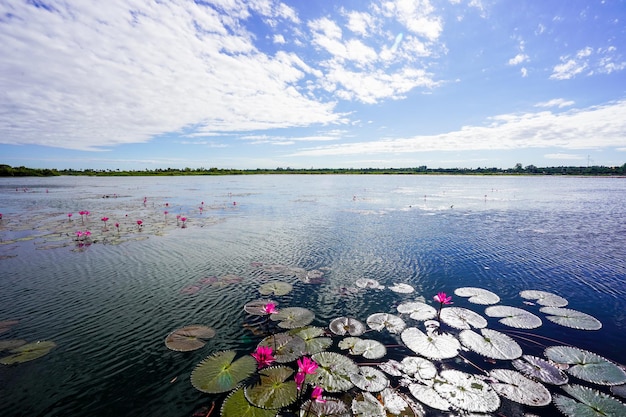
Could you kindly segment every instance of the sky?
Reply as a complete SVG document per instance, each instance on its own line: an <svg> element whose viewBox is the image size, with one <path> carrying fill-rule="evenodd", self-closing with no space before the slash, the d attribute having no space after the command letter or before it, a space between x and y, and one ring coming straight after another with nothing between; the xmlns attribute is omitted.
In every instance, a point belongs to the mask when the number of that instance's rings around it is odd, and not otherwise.
<svg viewBox="0 0 626 417"><path fill-rule="evenodd" d="M626 0L285 0L0 0L0 164L37 168L126 170L202 168L238 169L275 168L461 168L534 166L622 166L626 161Z"/></svg>

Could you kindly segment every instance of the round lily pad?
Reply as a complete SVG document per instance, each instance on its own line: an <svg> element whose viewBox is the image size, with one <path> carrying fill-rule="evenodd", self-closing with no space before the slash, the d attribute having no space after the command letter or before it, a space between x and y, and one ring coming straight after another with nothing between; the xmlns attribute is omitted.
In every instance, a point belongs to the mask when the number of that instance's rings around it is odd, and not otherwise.
<svg viewBox="0 0 626 417"><path fill-rule="evenodd" d="M545 356L549 359L555 362L570 365L566 372L573 376L586 381L602 385L617 385L626 383L626 371L612 362L594 353L570 346L553 346L545 349Z"/></svg>
<svg viewBox="0 0 626 417"><path fill-rule="evenodd" d="M359 339L354 345L351 350L351 353L355 355L361 355L368 359L378 359L384 357L386 354L386 350L385 346L381 343L375 340L367 339Z"/></svg>
<svg viewBox="0 0 626 417"><path fill-rule="evenodd" d="M165 342L166 347L172 350L183 352L196 350L202 347L206 344L206 340L214 337L216 333L214 329L210 327L201 325L190 325L178 329L172 332L166 337Z"/></svg>
<svg viewBox="0 0 626 417"><path fill-rule="evenodd" d="M353 383L350 380L350 375L359 372L359 367L349 358L336 352L320 352L311 357L318 365L316 372L313 376L312 380L314 385L318 385L328 392L339 392L346 391L353 387Z"/></svg>
<svg viewBox="0 0 626 417"><path fill-rule="evenodd" d="M402 293L406 294L414 292L414 288L410 285L402 283L394 283L394 285L389 287L390 290L397 293Z"/></svg>
<svg viewBox="0 0 626 417"><path fill-rule="evenodd" d="M550 404L552 398L550 393L545 386L526 377L519 372L507 369L495 369L490 371L489 375L500 382L491 383L491 387L501 396L521 404L532 406L544 406Z"/></svg>
<svg viewBox="0 0 626 417"><path fill-rule="evenodd" d="M324 416L333 417L352 417L352 415L346 404L342 401L332 398L324 398L324 402L320 402L309 400L303 403L300 409L299 417L326 417Z"/></svg>
<svg viewBox="0 0 626 417"><path fill-rule="evenodd" d="M20 346L9 351L13 354L11 355L0 359L0 364L9 365L26 362L42 357L49 353L57 345L52 341L37 341Z"/></svg>
<svg viewBox="0 0 626 417"><path fill-rule="evenodd" d="M240 388L230 394L223 403L220 413L220 417L276 417L276 410L263 409L252 405L245 397L243 388Z"/></svg>
<svg viewBox="0 0 626 417"><path fill-rule="evenodd" d="M441 309L440 320L450 326L460 330L473 328L483 328L487 326L487 322L485 318L471 310L459 307L449 307Z"/></svg>
<svg viewBox="0 0 626 417"><path fill-rule="evenodd" d="M260 286L259 291L261 295L270 295L272 294L276 296L282 296L287 294L291 292L294 286L286 282L278 281L272 281L263 284Z"/></svg>
<svg viewBox="0 0 626 417"><path fill-rule="evenodd" d="M556 385L562 385L568 383L568 378L566 374L552 363L538 357L529 355L522 355L522 357L513 361L512 364L517 370L528 376L546 383Z"/></svg>
<svg viewBox="0 0 626 417"><path fill-rule="evenodd" d="M498 321L505 325L512 327L526 329L532 329L540 327L542 323L541 319L535 315L523 309L509 306L497 305L499 306L491 306L485 309L485 314L490 317L503 317Z"/></svg>
<svg viewBox="0 0 626 417"><path fill-rule="evenodd" d="M290 333L304 340L305 344L305 354L311 355L325 350L332 345L332 339L328 337L319 337L325 334L324 329L313 326L309 326L304 328L293 330Z"/></svg>
<svg viewBox="0 0 626 417"><path fill-rule="evenodd" d="M258 346L272 347L273 351L272 353L277 363L286 363L291 362L302 356L306 351L306 345L303 339L297 336L286 333L280 333L268 336L261 341Z"/></svg>
<svg viewBox="0 0 626 417"><path fill-rule="evenodd" d="M274 321L279 321L278 326L287 329L293 329L306 326L312 322L315 316L315 314L310 310L300 307L289 307L280 310L279 312L271 315L270 319Z"/></svg>
<svg viewBox="0 0 626 417"><path fill-rule="evenodd" d="M385 287L380 284L377 280L366 278L359 278L361 279L357 279L356 283L355 283L357 287L361 288L380 289L384 289Z"/></svg>
<svg viewBox="0 0 626 417"><path fill-rule="evenodd" d="M461 346L459 342L454 336L445 333L439 334L432 333L428 335L416 328L411 327L404 330L401 335L401 339L407 347L416 353L430 359L443 359L456 357Z"/></svg>
<svg viewBox="0 0 626 417"><path fill-rule="evenodd" d="M408 387L413 397L417 399L428 406L434 408L438 410L446 411L451 408L451 404L436 391L433 386L428 386L423 384L411 383Z"/></svg>
<svg viewBox="0 0 626 417"><path fill-rule="evenodd" d="M434 389L453 406L462 410L473 412L481 412L483 413L496 411L500 405L500 399L494 390L483 380L474 375L452 369L447 369L440 372L440 376L445 380L443 381L437 380L434 385Z"/></svg>
<svg viewBox="0 0 626 417"><path fill-rule="evenodd" d="M254 373L257 368L257 364L254 358L250 354L233 361L237 353L232 350L215 353L205 359L196 366L191 375L191 382L194 387L200 391L207 393L220 393L229 391L235 388L240 382Z"/></svg>
<svg viewBox="0 0 626 417"><path fill-rule="evenodd" d="M340 318L333 319L329 325L330 330L337 335L343 335L348 334L352 336L360 336L365 332L366 328L364 324L360 321L356 319L348 317L338 317Z"/></svg>
<svg viewBox="0 0 626 417"><path fill-rule="evenodd" d="M422 406L409 398L409 396L395 389L390 388L386 388L378 394L378 398L387 412L387 416L391 415L401 417L421 417L425 416L425 411Z"/></svg>
<svg viewBox="0 0 626 417"><path fill-rule="evenodd" d="M389 381L382 371L370 366L359 366L359 372L350 375L351 382L360 389L369 392L378 392L383 390L389 385Z"/></svg>
<svg viewBox="0 0 626 417"><path fill-rule="evenodd" d="M437 370L434 364L430 361L426 359L421 357L417 357L407 356L402 359L401 364L402 368L406 374L417 377L421 380L429 380L434 378L437 374Z"/></svg>
<svg viewBox="0 0 626 417"><path fill-rule="evenodd" d="M437 310L432 306L422 302L415 301L413 302L408 302L398 305L397 309L399 313L409 314L410 318L415 319L413 320L423 321L435 318L437 315Z"/></svg>
<svg viewBox="0 0 626 417"><path fill-rule="evenodd" d="M245 388L244 393L247 400L253 405L261 408L274 409L282 408L291 404L297 400L297 388L294 379L286 380L295 372L291 368L284 366L276 366L263 369L258 372L260 380L256 385Z"/></svg>
<svg viewBox="0 0 626 417"><path fill-rule="evenodd" d="M373 395L368 392L362 392L353 399L351 406L352 412L355 417L387 417L383 406Z"/></svg>
<svg viewBox="0 0 626 417"><path fill-rule="evenodd" d="M395 315L386 313L376 313L369 316L366 321L369 327L375 330L380 331L384 329L394 334L398 334L402 332L406 326L405 322L399 317Z"/></svg>
<svg viewBox="0 0 626 417"><path fill-rule="evenodd" d="M267 316L268 314L265 308L267 304L274 304L276 307L277 303L275 301L267 299L263 299L259 300L256 300L249 302L244 305L244 310L249 314L263 316Z"/></svg>
<svg viewBox="0 0 626 417"><path fill-rule="evenodd" d="M534 300L538 304L543 306L558 307L564 307L569 303L566 299L555 294L549 292L536 290L526 290L520 292L520 296L525 299Z"/></svg>
<svg viewBox="0 0 626 417"><path fill-rule="evenodd" d="M472 330L464 330L459 334L459 338L465 346L477 353L492 359L511 360L518 358L522 355L522 350L518 343L509 336L494 330L485 328L480 330L480 335Z"/></svg>
<svg viewBox="0 0 626 417"><path fill-rule="evenodd" d="M599 391L588 387L574 384L562 386L565 392L573 398L558 394L555 395L553 401L556 407L565 415L569 417L596 417L600 416L613 417L617 417L626 416L626 405L617 399Z"/></svg>
<svg viewBox="0 0 626 417"><path fill-rule="evenodd" d="M545 314L547 319L557 324L572 328L584 330L599 330L602 326L601 322L592 316L588 314L571 309L554 307L542 307L539 311Z"/></svg>
<svg viewBox="0 0 626 417"><path fill-rule="evenodd" d="M456 296L463 297L469 297L468 300L471 303L483 305L489 305L498 303L500 301L500 297L494 293L485 289L473 287L460 287L462 288L457 288L454 292Z"/></svg>

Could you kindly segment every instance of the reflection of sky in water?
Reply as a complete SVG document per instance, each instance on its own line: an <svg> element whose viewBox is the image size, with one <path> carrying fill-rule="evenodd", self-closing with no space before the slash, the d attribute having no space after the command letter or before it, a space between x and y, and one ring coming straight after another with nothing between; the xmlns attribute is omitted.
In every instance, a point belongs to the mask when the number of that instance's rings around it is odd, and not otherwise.
<svg viewBox="0 0 626 417"><path fill-rule="evenodd" d="M276 277L295 285L291 294L276 298L280 306L304 306L316 312L315 325L324 326L340 314L364 319L376 312L396 313L396 306L407 299L431 302L433 294L463 286L479 286L499 294L503 304L526 308L539 315L537 306L526 306L518 295L520 290L537 289L558 293L570 301L569 307L594 315L605 325L599 332L574 331L544 321L544 334L626 363L622 348L626 326L624 311L626 264L626 234L624 229L626 185L613 179L411 176L250 176L242 177L50 178L0 179L0 211L4 216L0 229L0 320L16 318L21 322L0 338L53 339L58 346L51 354L13 372L0 372L0 382L10 400L2 406L37 414L58 403L53 415L79 414L90 406L94 415L153 415L181 415L181 403L187 416L203 399L187 382L192 367L212 351L253 345L256 339L240 326L246 316L239 307L259 297L258 286ZM165 351L162 339L175 328L194 323L210 325L219 331L203 350L184 356ZM304 284L294 275L276 276L262 272L258 265L274 264L324 272L324 284ZM415 288L413 295L354 287L358 278L375 279L385 286L406 282ZM95 243L79 251L73 239L75 230L91 229ZM187 228L176 227L176 213L189 217ZM79 210L92 212L85 224L80 220ZM455 306L469 306L466 301L455 296ZM107 232L103 230L102 216L109 217ZM144 220L141 232L134 222ZM121 223L119 234L113 223Z"/></svg>

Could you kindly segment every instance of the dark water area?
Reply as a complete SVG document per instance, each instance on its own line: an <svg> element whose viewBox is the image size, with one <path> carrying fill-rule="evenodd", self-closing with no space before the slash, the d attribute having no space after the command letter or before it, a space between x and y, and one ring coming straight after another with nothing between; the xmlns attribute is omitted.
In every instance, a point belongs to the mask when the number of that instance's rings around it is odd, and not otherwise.
<svg viewBox="0 0 626 417"><path fill-rule="evenodd" d="M441 290L451 294L459 287L481 287L500 295L501 304L523 308L543 318L543 327L531 332L543 338L518 339L525 353L541 356L544 347L556 344L546 337L593 352L621 364L626 364L626 180L611 178L408 176L260 176L107 178L76 177L0 179L0 321L18 320L0 335L0 340L52 340L58 345L42 358L10 366L0 365L0 416L190 416L200 407L224 397L197 392L188 379L195 366L213 352L232 348L243 354L252 351L260 338L244 327L249 318L242 305L261 297L258 286L275 278L266 266L279 265L299 270L324 272L323 283L305 283L294 274L277 277L294 285L292 293L276 298L280 307L303 306L315 312L314 326L326 327L334 317L353 316L364 322L371 313L382 312L397 314L397 304L415 299L435 305L431 297ZM518 292L531 289L551 292L569 300L568 308L592 315L602 323L601 330L585 331L560 326L545 319L538 306L525 304ZM192 352L173 352L163 344L169 332L191 323L214 327L217 333L203 348ZM359 278L373 279L386 286L404 282L416 289L412 294L355 288ZM484 314L484 306L473 305L462 297L454 297L454 305ZM559 414L553 405L524 411L546 416ZM92 231L91 245L76 241L75 231ZM490 317L489 327L506 330ZM176 215L187 218L184 229ZM92 212L81 219L80 210ZM449 415L430 410L428 415ZM409 326L419 325L406 317ZM106 229L101 218L108 217Z"/></svg>

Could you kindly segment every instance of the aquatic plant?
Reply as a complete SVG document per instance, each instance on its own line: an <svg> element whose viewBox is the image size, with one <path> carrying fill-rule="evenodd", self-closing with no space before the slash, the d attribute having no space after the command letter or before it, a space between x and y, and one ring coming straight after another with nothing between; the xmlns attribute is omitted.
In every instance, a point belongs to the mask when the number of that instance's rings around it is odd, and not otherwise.
<svg viewBox="0 0 626 417"><path fill-rule="evenodd" d="M368 315L365 323L374 331L368 339L362 338L366 325L354 317L339 317L331 320L327 329L312 325L316 313L302 307L284 307L278 312L276 301L265 299L251 301L244 305L244 311L253 316L267 316L270 320L257 326L274 322L274 328L259 329L265 336L250 355L238 356L235 350L214 353L197 365L191 376L193 386L206 393L225 394L220 413L221 417L296 415L303 417L339 416L420 417L438 410L466 415L477 413L484 416L497 412L502 404L517 403L521 410L531 407L546 407L552 404L566 416L591 415L626 415L626 405L609 393L581 385L568 384L568 374L579 382L614 387L626 387L626 372L623 367L592 352L565 345L547 346L540 357L524 353L519 341L531 340L533 333L506 330L511 327L530 331L538 328L543 323L539 316L518 307L491 305L500 301L499 297L487 290L467 287L454 292L461 297L469 297L468 303L487 306L486 316L464 307L442 307L451 304L451 297L442 292L434 296L438 309L420 301L407 301L398 305L399 315L383 312ZM560 307L544 306L537 312L560 318L549 321L577 331L595 331L601 328L592 316ZM524 293L522 299L551 304L564 304L562 297L543 292ZM278 296L283 286L273 282L260 290L262 294ZM380 290L384 287L376 282L361 280L356 285L362 288ZM396 344L386 345L377 339L377 334L385 340L394 339ZM549 340L538 335L535 344ZM391 352L393 359L383 359ZM480 363L475 358L486 358Z"/></svg>
<svg viewBox="0 0 626 417"><path fill-rule="evenodd" d="M109 218L105 216L106 217L102 217L101 220L104 224L104 230L107 230L107 223L109 219Z"/></svg>
<svg viewBox="0 0 626 417"><path fill-rule="evenodd" d="M138 227L138 230L141 231L143 226L143 221L141 220L137 220L136 223Z"/></svg>
<svg viewBox="0 0 626 417"><path fill-rule="evenodd" d="M182 222L182 226L180 227L184 228L186 227L186 223L187 219L186 217L180 217L180 221Z"/></svg>

